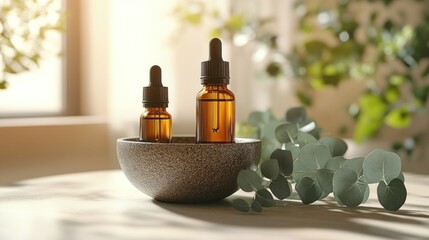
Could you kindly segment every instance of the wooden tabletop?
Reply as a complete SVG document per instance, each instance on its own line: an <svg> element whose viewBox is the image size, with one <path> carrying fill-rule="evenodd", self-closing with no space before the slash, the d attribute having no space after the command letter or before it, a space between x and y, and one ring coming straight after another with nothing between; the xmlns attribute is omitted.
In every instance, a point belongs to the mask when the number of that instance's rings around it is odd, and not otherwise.
<svg viewBox="0 0 429 240"><path fill-rule="evenodd" d="M285 201L280 206L266 209L260 214L244 214L233 209L229 203L233 197L246 194L239 191L226 200L211 204L175 204L158 202L141 193L131 185L120 170L63 175L29 180L0 186L0 239L8 240L33 239L37 240L86 239L94 240L99 239L240 239L370 239L429 239L429 176L410 174L405 174L408 197L404 206L397 212L389 212L383 209L377 200L376 189L372 186L370 197L367 203L357 208L347 208L338 206L332 198L309 205L304 205L300 202L291 200Z"/></svg>

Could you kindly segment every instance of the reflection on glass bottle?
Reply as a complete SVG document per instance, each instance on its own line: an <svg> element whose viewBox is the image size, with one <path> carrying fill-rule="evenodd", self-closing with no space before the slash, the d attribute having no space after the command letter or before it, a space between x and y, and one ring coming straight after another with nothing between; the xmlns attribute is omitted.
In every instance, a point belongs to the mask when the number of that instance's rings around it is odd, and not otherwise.
<svg viewBox="0 0 429 240"><path fill-rule="evenodd" d="M140 118L140 126L139 137L140 141L149 142L156 142L167 143L171 142L172 136L172 116L165 110L168 106L168 88L163 86L161 80L161 68L155 65L150 70L150 82L149 86L143 88L143 106L145 109Z"/></svg>
<svg viewBox="0 0 429 240"><path fill-rule="evenodd" d="M226 87L229 83L229 63L222 60L222 54L221 41L216 38L211 40L210 45L210 57L208 61L202 62L201 79L203 86L202 90L197 94L197 104L196 108L197 114L196 124L197 142L200 143L211 143L215 142L220 143L227 143L234 142L235 130L235 101L234 94Z"/></svg>

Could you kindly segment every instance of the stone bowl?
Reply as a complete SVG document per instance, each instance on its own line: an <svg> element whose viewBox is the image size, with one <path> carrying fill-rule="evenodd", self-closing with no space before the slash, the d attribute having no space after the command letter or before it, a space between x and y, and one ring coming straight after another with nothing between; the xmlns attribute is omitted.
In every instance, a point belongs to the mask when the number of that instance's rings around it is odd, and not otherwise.
<svg viewBox="0 0 429 240"><path fill-rule="evenodd" d="M215 201L220 200L232 194L238 190L237 177L241 169L255 169L261 155L261 141L254 139L236 138L234 143L201 143L197 144L194 137L173 137L172 143L157 143L141 142L136 138L122 138L117 140L117 155L121 169L132 184L142 192L157 200L167 202L194 203Z"/></svg>

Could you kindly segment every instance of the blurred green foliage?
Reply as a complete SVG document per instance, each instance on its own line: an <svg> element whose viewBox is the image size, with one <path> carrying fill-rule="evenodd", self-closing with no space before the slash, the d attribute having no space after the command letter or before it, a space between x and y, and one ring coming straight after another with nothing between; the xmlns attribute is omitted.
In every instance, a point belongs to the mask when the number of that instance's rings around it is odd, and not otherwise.
<svg viewBox="0 0 429 240"><path fill-rule="evenodd" d="M49 53L49 35L51 31L60 32L64 30L65 22L65 16L61 10L61 4L58 4L58 0L48 0L44 1L36 0L6 0L0 2L0 66L1 70L0 77L0 89L6 89L8 85L8 78L13 75L28 71L35 67L37 67L45 54Z"/></svg>
<svg viewBox="0 0 429 240"><path fill-rule="evenodd" d="M276 19L259 16L253 12L256 6L248 8L253 10L247 13L241 8L234 9L234 3L229 15L223 16L216 10L209 10L203 2L193 0L177 7L176 13L185 22L195 25L201 24L204 18L209 18L214 26L210 37L219 36L229 39L237 46L243 46L249 43L255 48L253 59L268 79L277 79L287 76L293 76L305 85L295 93L303 105L310 107L314 102L311 92L328 87L335 87L345 81L357 80L364 81L367 87L357 102L350 106L349 112L355 121L354 141L361 142L374 137L384 125L394 128L404 129L410 127L416 114L421 113L428 114L429 78L429 10L429 1L421 0L339 0L327 1L295 0L294 5L297 21L297 27L291 52L284 52L277 46L281 34L266 27ZM397 142L393 144L395 151L404 150L409 154L417 144L421 133L415 136L406 136L403 142ZM198 14L198 23L188 18ZM340 131L347 132L347 128Z"/></svg>

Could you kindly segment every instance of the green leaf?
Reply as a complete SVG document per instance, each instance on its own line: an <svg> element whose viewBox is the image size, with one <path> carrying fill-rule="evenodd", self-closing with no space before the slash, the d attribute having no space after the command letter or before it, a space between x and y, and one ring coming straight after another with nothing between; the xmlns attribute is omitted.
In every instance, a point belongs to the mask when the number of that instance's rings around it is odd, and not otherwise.
<svg viewBox="0 0 429 240"><path fill-rule="evenodd" d="M297 158L294 163L293 176L294 180L298 182L305 176L315 177L317 170L325 167L331 156L330 151L325 145L317 144L308 144L302 148Z"/></svg>
<svg viewBox="0 0 429 240"><path fill-rule="evenodd" d="M391 181L388 185L383 181L380 182L377 188L377 191L378 199L382 206L387 210L391 211L395 211L399 210L401 206L405 203L407 195L407 191L404 184L401 180L396 178Z"/></svg>
<svg viewBox="0 0 429 240"><path fill-rule="evenodd" d="M306 92L302 91L297 91L296 93L296 97L298 98L300 102L306 106L310 106L314 103L313 102L311 95Z"/></svg>
<svg viewBox="0 0 429 240"><path fill-rule="evenodd" d="M277 178L279 174L279 165L277 159L270 159L264 161L261 166L261 172L263 176L269 179L273 180Z"/></svg>
<svg viewBox="0 0 429 240"><path fill-rule="evenodd" d="M406 108L402 107L398 108L397 108L390 111L385 118L385 121L386 125L396 128L405 128L410 126L412 118L411 112Z"/></svg>
<svg viewBox="0 0 429 240"><path fill-rule="evenodd" d="M300 147L295 145L296 144L291 143L287 143L289 144L286 144L285 149L286 150L291 152L293 160L295 161L296 160L298 156L300 151Z"/></svg>
<svg viewBox="0 0 429 240"><path fill-rule="evenodd" d="M365 159L363 163L363 169L365 178L368 183L377 183L381 181L388 183L393 179L397 178L401 172L401 161L400 157L396 154L392 152L385 151L380 149L376 149L369 154Z"/></svg>
<svg viewBox="0 0 429 240"><path fill-rule="evenodd" d="M323 192L323 191L322 189L322 193L318 200L321 200L325 198L330 194L328 193Z"/></svg>
<svg viewBox="0 0 429 240"><path fill-rule="evenodd" d="M366 94L360 98L359 103L360 110L355 128L354 135L354 140L359 143L368 138L373 137L377 133L381 126L383 122L384 117L388 107L386 103L382 99L381 97L376 95L370 94Z"/></svg>
<svg viewBox="0 0 429 240"><path fill-rule="evenodd" d="M355 158L347 160L343 166L343 168L347 168L352 170L356 172L360 178L361 175L362 177L363 171L363 163L365 158L361 157L356 157L358 158Z"/></svg>
<svg viewBox="0 0 429 240"><path fill-rule="evenodd" d="M298 193L299 196L304 204L310 204L316 201L320 198L322 194L322 190L318 184L313 178L309 177L304 177L296 184L295 188Z"/></svg>
<svg viewBox="0 0 429 240"><path fill-rule="evenodd" d="M349 207L355 207L359 205L363 202L365 195L366 189L368 188L368 184L364 182L359 181L359 177L357 173L351 169L345 168L341 168L335 172L333 179L333 191L335 198L339 200L339 203L343 204Z"/></svg>
<svg viewBox="0 0 429 240"><path fill-rule="evenodd" d="M405 179L403 174L402 171L398 177L398 179L399 179L404 183L405 183Z"/></svg>
<svg viewBox="0 0 429 240"><path fill-rule="evenodd" d="M346 142L341 139L328 137L329 138L323 138L319 140L320 143L329 147L330 151L331 151L332 157L341 156L343 156L347 150L348 148Z"/></svg>
<svg viewBox="0 0 429 240"><path fill-rule="evenodd" d="M273 159L277 159L278 165L280 169L280 172L285 176L289 176L292 174L293 170L293 159L291 151L279 149L277 149L271 154L270 158Z"/></svg>
<svg viewBox="0 0 429 240"><path fill-rule="evenodd" d="M256 127L260 127L260 126L265 124L266 120L263 112L255 111L250 113L248 118L247 121L251 126Z"/></svg>
<svg viewBox="0 0 429 240"><path fill-rule="evenodd" d="M334 172L330 170L326 169L319 169L316 173L316 179L320 186L322 190L325 194L328 194L332 192L333 190L333 178Z"/></svg>
<svg viewBox="0 0 429 240"><path fill-rule="evenodd" d="M282 200L290 196L291 194L291 185L287 179L284 176L280 175L279 174L278 178L271 182L270 187L270 189L273 194L277 199Z"/></svg>
<svg viewBox="0 0 429 240"><path fill-rule="evenodd" d="M232 206L236 209L242 212L249 212L250 210L250 204L246 201L240 198L239 198L232 200Z"/></svg>
<svg viewBox="0 0 429 240"><path fill-rule="evenodd" d="M249 170L241 170L237 178L238 185L243 191L248 192L256 191L262 188L263 188L263 180L255 171Z"/></svg>
<svg viewBox="0 0 429 240"><path fill-rule="evenodd" d="M298 132L297 137L296 143L300 145L300 147L302 147L310 143L316 143L318 140L312 135L308 133L300 132Z"/></svg>
<svg viewBox="0 0 429 240"><path fill-rule="evenodd" d="M264 138L275 139L276 137L275 133L275 129L280 125L284 123L284 122L279 121L275 119L269 119L265 124L263 128L262 129L262 138Z"/></svg>
<svg viewBox="0 0 429 240"><path fill-rule="evenodd" d="M338 169L343 167L347 161L343 156L338 156L330 159L326 165L325 168L334 172L338 170Z"/></svg>
<svg viewBox="0 0 429 240"><path fill-rule="evenodd" d="M259 111L255 111L250 113L248 118L247 121L251 126L256 127L260 127L264 125L270 120L275 118L270 110L268 110L264 112Z"/></svg>
<svg viewBox="0 0 429 240"><path fill-rule="evenodd" d="M295 107L289 109L286 114L286 121L293 123L300 123L306 120L307 116L306 109L303 107Z"/></svg>
<svg viewBox="0 0 429 240"><path fill-rule="evenodd" d="M294 139L296 139L298 132L297 126L294 124L288 123L284 123L280 125L275 129L275 135L277 139L280 143L287 143L292 141L292 143Z"/></svg>
<svg viewBox="0 0 429 240"><path fill-rule="evenodd" d="M255 212L259 213L262 212L263 209L261 204L258 201L254 200L253 200L251 205L251 209Z"/></svg>
<svg viewBox="0 0 429 240"><path fill-rule="evenodd" d="M363 200L361 204L362 204L366 203L369 197L370 192L370 188L369 187L365 189L367 190L365 191Z"/></svg>
<svg viewBox="0 0 429 240"><path fill-rule="evenodd" d="M261 154L261 158L264 159L270 159L270 157L273 151L276 149L281 147L281 143L279 143L276 139L268 138L262 138L261 141L262 149Z"/></svg>
<svg viewBox="0 0 429 240"><path fill-rule="evenodd" d="M270 192L266 189L261 189L257 191L255 196L255 200L259 202L263 207L270 207L274 206L274 200Z"/></svg>

